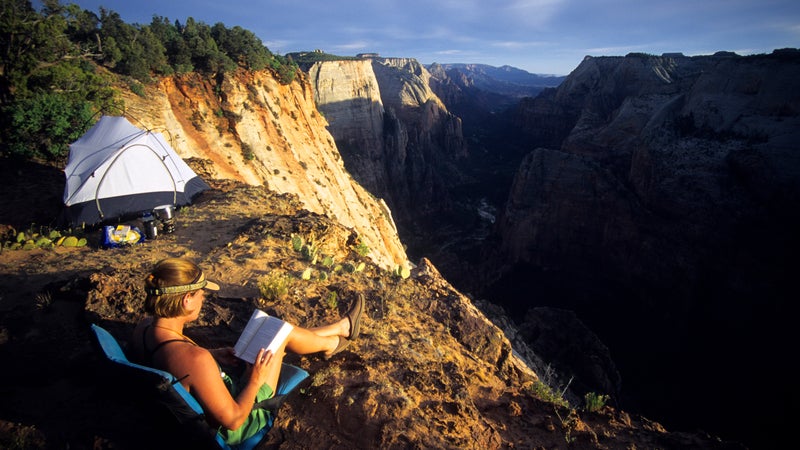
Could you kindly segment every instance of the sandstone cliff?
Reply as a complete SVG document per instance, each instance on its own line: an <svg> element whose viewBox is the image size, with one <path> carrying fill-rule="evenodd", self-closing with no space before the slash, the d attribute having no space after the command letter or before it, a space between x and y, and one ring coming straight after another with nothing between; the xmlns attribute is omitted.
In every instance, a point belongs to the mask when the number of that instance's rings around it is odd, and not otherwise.
<svg viewBox="0 0 800 450"><path fill-rule="evenodd" d="M211 160L208 176L241 181L255 185L266 185L273 191L298 195L308 210L326 215L353 229L372 251L371 255L380 266L390 268L408 264L391 212L385 203L369 193L351 177L344 166L332 137L325 129L326 120L316 109L309 86L304 77L288 85L283 85L267 72L239 73L214 79L201 78L195 75L164 78L154 86L149 86L143 98L125 90L126 113L136 125L163 132L181 157Z"/></svg>
<svg viewBox="0 0 800 450"><path fill-rule="evenodd" d="M373 58L362 60L316 62L308 70L317 106L330 124L329 129L335 140L348 169L359 182L375 195L386 198L405 237L424 233L415 222L447 209L450 201L447 187L460 175L452 167L454 161L466 155L460 119L451 114L429 87L429 74L416 60L399 58L390 59Z"/></svg>

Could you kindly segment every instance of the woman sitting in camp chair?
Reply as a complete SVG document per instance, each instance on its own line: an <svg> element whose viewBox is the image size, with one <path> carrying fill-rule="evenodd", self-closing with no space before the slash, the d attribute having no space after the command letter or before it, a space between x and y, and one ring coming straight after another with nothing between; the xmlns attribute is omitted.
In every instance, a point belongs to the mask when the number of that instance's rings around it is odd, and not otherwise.
<svg viewBox="0 0 800 450"><path fill-rule="evenodd" d="M239 383L234 383L229 376L221 371L219 364L230 366L240 361L235 357L233 348L204 349L183 334L184 325L198 318L204 302L206 290L219 290L219 285L206 279L200 268L188 259L171 258L158 262L145 281L145 310L150 316L142 320L135 328L132 343L133 349L142 362L172 373L200 403L210 424L218 428L228 444L235 444L245 440L271 423L270 412L253 405L272 397L275 391L285 351L300 354L321 353L326 359L344 349L359 333L359 326L364 305L363 298L359 296L347 316L329 325L308 329L295 326L282 346L274 353L261 349L254 363L246 368Z"/></svg>

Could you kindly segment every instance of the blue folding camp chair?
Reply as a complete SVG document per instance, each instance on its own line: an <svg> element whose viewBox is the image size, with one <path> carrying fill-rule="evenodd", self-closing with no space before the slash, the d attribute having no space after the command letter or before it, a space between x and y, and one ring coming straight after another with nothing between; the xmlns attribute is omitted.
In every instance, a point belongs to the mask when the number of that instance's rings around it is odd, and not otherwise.
<svg viewBox="0 0 800 450"><path fill-rule="evenodd" d="M171 373L129 361L118 342L108 331L93 323L91 327L105 356L114 363L114 367L122 372L140 388L154 395L155 400L166 408L176 420L179 427L185 431L195 442L207 444L214 442L216 447L226 450L250 450L262 441L272 426L272 423L242 443L232 446L224 442L221 436L205 420L204 413L199 403L180 383ZM304 369L284 363L281 370L275 396L259 405L275 412L284 398L309 376Z"/></svg>

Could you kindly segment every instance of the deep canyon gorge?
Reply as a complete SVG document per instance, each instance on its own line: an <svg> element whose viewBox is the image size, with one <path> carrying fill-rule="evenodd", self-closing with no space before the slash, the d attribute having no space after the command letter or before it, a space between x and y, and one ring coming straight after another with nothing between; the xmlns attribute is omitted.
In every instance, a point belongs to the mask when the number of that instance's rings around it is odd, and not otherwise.
<svg viewBox="0 0 800 450"><path fill-rule="evenodd" d="M678 429L704 429L757 446L788 423L789 407L797 397L787 382L779 381L789 370L785 355L791 342L792 282L797 265L800 186L800 97L797 90L800 54L788 48L769 55L743 57L726 52L705 56L631 54L625 57L588 58L557 86L539 85L540 93L514 96L481 84L481 68L428 66L406 59L376 59L354 62L319 62L308 68L315 85L315 100L327 119L347 167L357 180L390 205L411 259L428 256L460 290L502 306L533 349L553 364L580 397L585 392L606 392L620 408L636 410ZM750 417L739 409L770 412ZM494 214L478 214L483 201Z"/></svg>

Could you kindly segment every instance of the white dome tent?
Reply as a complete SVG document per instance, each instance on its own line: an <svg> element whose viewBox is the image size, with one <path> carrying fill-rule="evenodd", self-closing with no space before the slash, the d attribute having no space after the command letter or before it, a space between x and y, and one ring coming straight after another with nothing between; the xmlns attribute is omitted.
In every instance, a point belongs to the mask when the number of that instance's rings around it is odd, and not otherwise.
<svg viewBox="0 0 800 450"><path fill-rule="evenodd" d="M175 152L160 133L139 129L123 117L103 116L82 137L70 145L69 159L65 168L66 184L64 195L65 219L72 226L93 225L139 214L161 205L181 206L191 203L193 197L209 187Z"/></svg>

